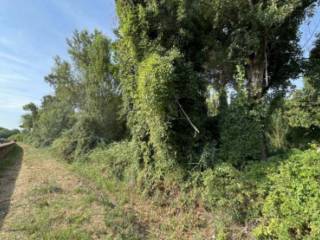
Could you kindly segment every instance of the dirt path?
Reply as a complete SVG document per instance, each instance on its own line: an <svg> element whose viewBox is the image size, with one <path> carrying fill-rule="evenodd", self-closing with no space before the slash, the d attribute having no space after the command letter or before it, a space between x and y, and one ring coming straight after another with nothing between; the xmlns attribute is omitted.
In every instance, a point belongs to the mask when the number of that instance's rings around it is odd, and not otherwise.
<svg viewBox="0 0 320 240"><path fill-rule="evenodd" d="M89 188L83 183L79 177L68 171L64 164L56 161L47 154L28 146L23 146L23 152L22 149L15 150L14 159L8 159L9 164L0 171L0 239L2 240L6 239L10 240L17 239L105 239L107 236L107 232L103 217L104 208L99 202Z"/></svg>

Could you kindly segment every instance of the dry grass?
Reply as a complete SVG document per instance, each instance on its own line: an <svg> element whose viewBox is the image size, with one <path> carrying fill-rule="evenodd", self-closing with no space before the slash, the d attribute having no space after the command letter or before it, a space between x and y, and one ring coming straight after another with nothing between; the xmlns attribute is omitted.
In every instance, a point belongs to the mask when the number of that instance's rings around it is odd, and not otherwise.
<svg viewBox="0 0 320 240"><path fill-rule="evenodd" d="M104 206L98 201L94 195L81 181L78 177L67 170L63 164L57 162L53 159L44 151L40 151L28 146L24 146L25 153L19 175L16 181L16 186L12 195L10 205L10 210L4 221L0 234L0 239L104 239L108 237L108 232L104 220Z"/></svg>
<svg viewBox="0 0 320 240"><path fill-rule="evenodd" d="M67 240L72 239L76 240L91 239L119 239L127 240L150 239L195 239L211 239L213 234L210 216L201 205L186 206L182 197L178 193L170 199L164 199L171 204L163 204L151 199L147 199L137 192L120 182L112 181L102 174L105 170L105 165L90 163L79 163L71 166L55 160L47 151L35 149L29 146L23 146L25 152L19 175L16 181L16 186L12 195L9 212L5 219L0 235L0 240L23 239L56 239Z"/></svg>

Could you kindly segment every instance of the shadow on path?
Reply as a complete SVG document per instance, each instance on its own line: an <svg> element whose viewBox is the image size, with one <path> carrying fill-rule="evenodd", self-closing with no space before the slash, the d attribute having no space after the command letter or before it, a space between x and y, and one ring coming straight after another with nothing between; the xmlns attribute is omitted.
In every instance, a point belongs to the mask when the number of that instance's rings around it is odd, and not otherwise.
<svg viewBox="0 0 320 240"><path fill-rule="evenodd" d="M19 145L14 145L8 154L4 157L0 157L0 230L2 229L3 223L5 218L8 213L10 208L11 198L15 188L16 181L18 177L21 167L23 156L23 150Z"/></svg>

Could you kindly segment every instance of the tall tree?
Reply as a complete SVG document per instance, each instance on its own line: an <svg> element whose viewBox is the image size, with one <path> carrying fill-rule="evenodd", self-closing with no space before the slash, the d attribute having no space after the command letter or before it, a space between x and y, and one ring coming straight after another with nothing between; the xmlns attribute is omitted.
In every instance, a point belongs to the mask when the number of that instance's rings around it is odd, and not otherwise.
<svg viewBox="0 0 320 240"><path fill-rule="evenodd" d="M24 112L25 111L29 113L23 115L22 117L22 121L21 128L22 128L27 131L30 132L34 129L36 122L38 118L38 110L39 110L37 106L33 103L30 103L23 106L23 108Z"/></svg>
<svg viewBox="0 0 320 240"><path fill-rule="evenodd" d="M119 94L117 81L115 77L115 68L112 62L112 43L102 33L96 30L94 33L90 34L89 32L85 31L80 32L76 31L71 39L68 40L69 49L69 53L73 60L75 67L77 73L75 77L80 79L76 82L79 82L81 95L79 99L80 103L80 114L89 119L94 127L96 136L106 141L111 141L119 138L124 130L118 118L118 112L121 101Z"/></svg>
<svg viewBox="0 0 320 240"><path fill-rule="evenodd" d="M128 118L128 124L131 130L132 137L143 146L147 146L144 156L148 156L146 161L155 160L163 160L170 164L178 162L186 166L194 161L192 154L193 147L199 142L203 133L203 126L206 119L206 111L205 98L206 82L202 79L201 72L203 62L202 51L205 45L205 39L202 31L209 31L209 26L199 19L200 11L195 1L131 1L117 0L117 7L120 23L118 31L117 53L118 61L121 66L120 73L120 78L123 94L124 103ZM197 24L203 24L202 28L197 31Z"/></svg>
<svg viewBox="0 0 320 240"><path fill-rule="evenodd" d="M305 62L304 83L304 88L295 92L292 97L288 102L288 111L287 113L290 125L293 127L309 129L315 131L319 132L320 128L320 35L315 42L315 47L311 50L309 59Z"/></svg>

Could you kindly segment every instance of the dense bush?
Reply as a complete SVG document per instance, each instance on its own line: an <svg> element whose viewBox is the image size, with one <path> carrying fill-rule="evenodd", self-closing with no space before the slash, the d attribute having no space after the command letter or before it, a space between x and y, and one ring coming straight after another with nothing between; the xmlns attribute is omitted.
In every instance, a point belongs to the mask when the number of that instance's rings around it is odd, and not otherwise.
<svg viewBox="0 0 320 240"><path fill-rule="evenodd" d="M72 137L71 131L66 131L68 132L64 132L61 137L55 140L52 145L52 149L53 151L58 157L63 159L67 161L72 161L74 158L74 152L76 148L77 143L76 142Z"/></svg>
<svg viewBox="0 0 320 240"><path fill-rule="evenodd" d="M288 159L281 164L278 171L274 173L270 173L270 178L272 186L269 193L264 202L262 219L260 224L255 231L258 238L263 239L320 239L320 154L315 150L308 150L304 152L298 151L293 152Z"/></svg>
<svg viewBox="0 0 320 240"><path fill-rule="evenodd" d="M15 134L9 137L8 139L12 141L16 141L21 142L25 141L25 135L22 133L17 133L19 134Z"/></svg>
<svg viewBox="0 0 320 240"><path fill-rule="evenodd" d="M284 151L288 148L289 142L288 144L289 125L284 116L283 111L279 110L276 110L270 117L270 121L268 129L266 135L268 139L269 151L272 152L279 152Z"/></svg>
<svg viewBox="0 0 320 240"><path fill-rule="evenodd" d="M255 109L250 109L250 105L236 101L229 106L229 107L224 113L223 119L221 125L221 131L219 155L222 160L233 163L234 165L239 166L243 165L247 162L251 160L256 160L261 159L262 154L261 150L263 145L263 130L261 120L259 114L259 110Z"/></svg>
<svg viewBox="0 0 320 240"><path fill-rule="evenodd" d="M233 215L239 214L239 209L245 200L244 189L244 185L240 178L241 172L236 169L230 164L225 163L214 167L214 169L207 171L204 175L204 188L205 186L204 196L203 196L212 208L212 209L216 208L225 209ZM239 215L234 217L239 218Z"/></svg>
<svg viewBox="0 0 320 240"><path fill-rule="evenodd" d="M255 226L256 219L260 217L264 201L271 186L271 182L268 177L268 173L276 171L278 164L283 160L279 157L273 157L264 162L253 162L249 163L241 170L237 169L229 163L216 164L212 170L208 170L202 174L203 184L202 199L210 210L215 213L214 224L217 231L217 239L247 239L251 229ZM242 230L247 228L246 233Z"/></svg>
<svg viewBox="0 0 320 240"><path fill-rule="evenodd" d="M138 147L134 142L130 142L124 141L125 142L115 143L111 144L106 147L99 147L92 151L89 156L89 160L92 161L101 163L105 165L107 169L107 173L110 177L114 177L118 180L124 180L124 177L128 177L127 181L134 180L134 176L138 173L137 168L135 171L134 169L137 165L139 157Z"/></svg>
<svg viewBox="0 0 320 240"><path fill-rule="evenodd" d="M76 160L86 154L100 143L104 143L103 138L99 138L95 133L96 126L94 119L87 116L80 116L76 124L69 130L64 132L61 137L56 139L53 143L53 150L62 158L69 161Z"/></svg>

